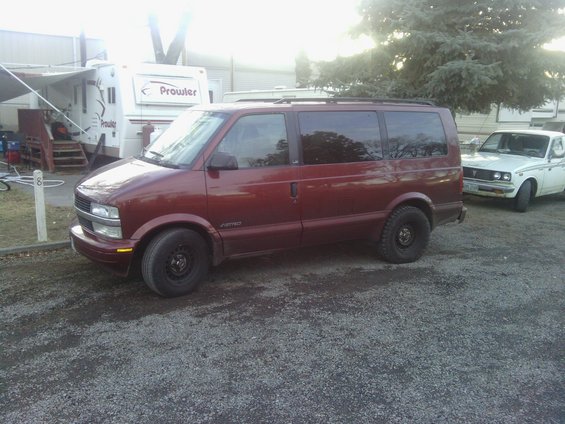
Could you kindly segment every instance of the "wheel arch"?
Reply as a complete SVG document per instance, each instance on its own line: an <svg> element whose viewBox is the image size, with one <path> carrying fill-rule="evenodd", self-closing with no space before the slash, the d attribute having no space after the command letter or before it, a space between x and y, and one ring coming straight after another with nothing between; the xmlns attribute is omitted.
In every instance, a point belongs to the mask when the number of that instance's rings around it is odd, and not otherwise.
<svg viewBox="0 0 565 424"><path fill-rule="evenodd" d="M424 213L430 223L430 227L432 230L435 226L434 219L434 212L433 203L431 199L427 196L421 193L407 193L403 195L396 198L386 207L390 211L389 216L397 209L404 206L411 206L415 207L419 209Z"/></svg>
<svg viewBox="0 0 565 424"><path fill-rule="evenodd" d="M526 179L521 183L523 184L527 181L529 181L531 184L531 190L530 199L532 199L536 197L538 192L538 183L537 179L533 177L530 177Z"/></svg>
<svg viewBox="0 0 565 424"><path fill-rule="evenodd" d="M196 232L204 239L208 247L208 251L212 259L212 264L216 265L223 261L223 252L221 239L219 235L211 225L207 222L198 217L183 216L173 215L168 217L161 217L145 224L134 233L134 238L139 240L135 250L133 259L137 268L140 263L146 249L149 244L157 235L166 230L176 228L185 228Z"/></svg>

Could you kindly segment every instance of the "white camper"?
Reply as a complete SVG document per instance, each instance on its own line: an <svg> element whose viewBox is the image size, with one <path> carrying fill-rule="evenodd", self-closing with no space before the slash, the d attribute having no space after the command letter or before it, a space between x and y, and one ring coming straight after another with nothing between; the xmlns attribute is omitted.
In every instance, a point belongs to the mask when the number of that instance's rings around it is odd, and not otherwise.
<svg viewBox="0 0 565 424"><path fill-rule="evenodd" d="M327 92L319 89L307 88L299 88L295 89L279 88L276 87L271 90L260 90L238 91L224 93L223 98L223 102L228 103L242 101L268 101L286 98L326 98L331 96Z"/></svg>
<svg viewBox="0 0 565 424"><path fill-rule="evenodd" d="M204 68L146 63L133 65L119 65L103 61L92 61L87 63L85 73L49 87L49 100L63 109L73 122L79 125L82 130L70 127L73 138L81 141L87 152L94 152L102 135L104 135L104 143L99 153L111 157L122 158L139 154L143 148L143 136L144 126L151 125L155 128L153 135L159 134L182 112L191 106L210 103L206 72Z"/></svg>

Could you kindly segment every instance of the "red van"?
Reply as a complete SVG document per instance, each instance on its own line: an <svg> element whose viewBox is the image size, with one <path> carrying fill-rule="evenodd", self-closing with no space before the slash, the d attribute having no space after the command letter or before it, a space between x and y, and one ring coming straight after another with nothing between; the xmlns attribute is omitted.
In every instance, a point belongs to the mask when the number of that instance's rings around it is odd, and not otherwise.
<svg viewBox="0 0 565 424"><path fill-rule="evenodd" d="M205 277L210 265L217 265L227 259L298 247L355 239L368 239L376 242L376 250L387 262L402 263L418 260L428 244L431 230L438 225L464 219L466 210L462 203L462 174L457 134L451 111L425 103L362 99L317 99L310 101L286 100L274 103L249 103L217 104L191 108L180 117L138 157L125 159L96 170L75 188L75 207L78 217L71 227L71 239L75 250L116 273L125 275L138 266L147 285L161 296L176 296L188 293Z"/></svg>

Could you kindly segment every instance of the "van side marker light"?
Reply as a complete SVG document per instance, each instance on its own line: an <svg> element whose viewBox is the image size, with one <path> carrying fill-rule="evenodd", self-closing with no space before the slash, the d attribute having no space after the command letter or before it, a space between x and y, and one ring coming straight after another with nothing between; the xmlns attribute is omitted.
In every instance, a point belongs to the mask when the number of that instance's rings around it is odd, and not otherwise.
<svg viewBox="0 0 565 424"><path fill-rule="evenodd" d="M120 253L128 253L133 251L133 248L119 248L115 250L117 251L115 252Z"/></svg>

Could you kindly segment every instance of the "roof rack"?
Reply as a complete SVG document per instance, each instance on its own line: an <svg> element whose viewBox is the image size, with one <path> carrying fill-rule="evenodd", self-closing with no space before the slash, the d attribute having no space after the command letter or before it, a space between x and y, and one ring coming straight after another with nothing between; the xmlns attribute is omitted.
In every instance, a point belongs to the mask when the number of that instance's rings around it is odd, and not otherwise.
<svg viewBox="0 0 565 424"><path fill-rule="evenodd" d="M245 103L260 102L264 102L271 103L280 100L279 98L243 98L235 101L235 103Z"/></svg>
<svg viewBox="0 0 565 424"><path fill-rule="evenodd" d="M331 97L325 98L282 98L273 102L276 104L281 104L297 102L313 102L336 103L350 103L354 102L375 103L400 103L415 104L431 106L436 106L435 103L429 100L417 99L408 99L386 98L376 98L354 97Z"/></svg>

